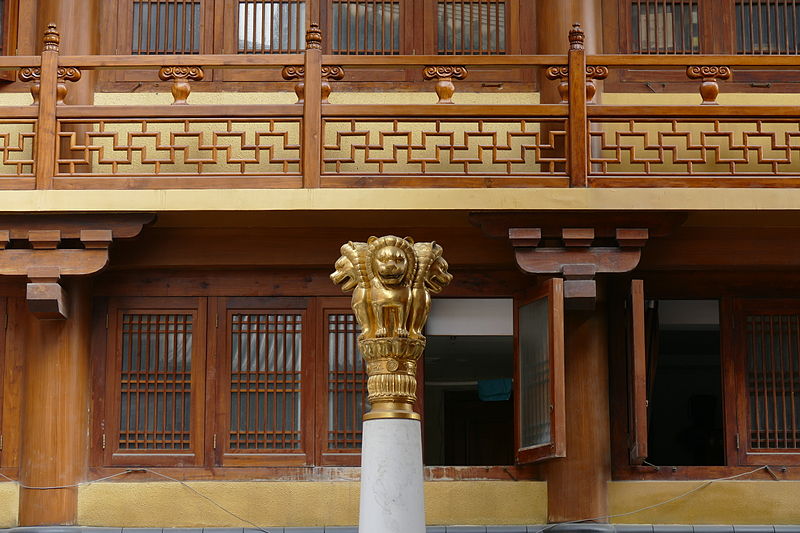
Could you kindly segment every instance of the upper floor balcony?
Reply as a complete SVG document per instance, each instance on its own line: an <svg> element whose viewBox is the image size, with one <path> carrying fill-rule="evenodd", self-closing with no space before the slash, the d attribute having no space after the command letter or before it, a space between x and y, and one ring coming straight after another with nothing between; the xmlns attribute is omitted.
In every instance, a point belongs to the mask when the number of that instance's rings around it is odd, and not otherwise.
<svg viewBox="0 0 800 533"><path fill-rule="evenodd" d="M18 81L29 84L33 104L21 105L21 98L1 99L0 114L0 189L224 189L402 187L556 187L569 188L643 187L796 187L800 181L800 112L791 95L754 97L725 91L731 80L757 72L776 73L800 70L799 55L589 54L584 48L584 32L577 26L569 33L569 53L561 55L368 55L323 53L319 28L312 23L301 52L277 54L202 54L60 55L59 34L52 26L45 35L42 55L0 57L0 69L16 71ZM171 85L172 96L97 94L92 105L63 103L74 82L93 72L148 72ZM694 87L694 94L682 93L661 101L632 93L603 93L604 79L631 71L681 80ZM209 72L264 73L266 91L254 93L193 92ZM499 93L494 83L470 83L470 79L530 79L537 73L559 93L561 101L547 104L538 92ZM425 92L404 93L371 90L372 84L383 81L387 69L400 69Z"/></svg>

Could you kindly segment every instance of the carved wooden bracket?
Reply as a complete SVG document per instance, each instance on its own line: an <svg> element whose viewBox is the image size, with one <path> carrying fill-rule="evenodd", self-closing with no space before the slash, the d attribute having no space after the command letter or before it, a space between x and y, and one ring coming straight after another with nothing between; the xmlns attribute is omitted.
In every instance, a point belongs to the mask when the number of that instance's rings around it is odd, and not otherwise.
<svg viewBox="0 0 800 533"><path fill-rule="evenodd" d="M545 76L551 80L559 80L558 91L561 98L560 103L568 103L569 87L568 83L569 73L569 68L566 66L549 66L545 72ZM609 71L606 66L600 66L586 65L586 94L587 102L592 102L597 90L595 80L601 80L607 78Z"/></svg>
<svg viewBox="0 0 800 533"><path fill-rule="evenodd" d="M174 81L171 90L174 100L172 105L186 105L188 97L191 91L189 81L202 81L204 78L204 72L201 66L170 66L159 69L159 78L163 81Z"/></svg>
<svg viewBox="0 0 800 533"><path fill-rule="evenodd" d="M81 78L81 72L79 68L75 67L58 67L57 72L57 76L58 82L56 96L57 104L63 104L67 93L67 87L65 82L78 82ZM40 89L41 67L23 67L18 72L18 79L23 82L31 82L30 92L33 98L33 105L38 105L40 97Z"/></svg>
<svg viewBox="0 0 800 533"><path fill-rule="evenodd" d="M435 89L437 95L439 99L437 104L452 104L452 97L455 91L455 87L452 81L454 79L464 80L469 74L465 66L455 66L446 65L442 66L426 66L422 73L425 80L438 80Z"/></svg>
<svg viewBox="0 0 800 533"><path fill-rule="evenodd" d="M301 104L304 102L305 78L305 66L284 66L281 72L283 79L288 81L297 80L294 90L298 98L297 103ZM329 82L331 80L341 80L344 76L344 69L340 66L321 66L321 76L322 80L321 87L321 103L329 103L328 98L332 92L332 88Z"/></svg>
<svg viewBox="0 0 800 533"><path fill-rule="evenodd" d="M621 273L630 271L638 265L643 247L649 236L648 228L617 228L612 238L597 238L594 228L562 228L560 239L543 238L542 228L509 228L508 235L514 249L517 264L525 273L561 275L564 279L564 291L565 303L571 308L594 308L597 293L595 275L599 273Z"/></svg>
<svg viewBox="0 0 800 533"><path fill-rule="evenodd" d="M327 66L322 66L321 71L322 82L321 85L321 103L325 104L329 103L328 98L332 90L329 80L335 80L337 81L343 79L344 75L344 69L340 66L335 66L329 65Z"/></svg>
<svg viewBox="0 0 800 533"><path fill-rule="evenodd" d="M732 72L730 68L726 66L704 66L691 66L687 67L686 74L691 79L698 79L702 80L699 91L703 100L701 105L717 105L716 99L720 91L717 80L728 80L732 77Z"/></svg>
<svg viewBox="0 0 800 533"><path fill-rule="evenodd" d="M304 103L304 94L305 84L304 80L305 74L305 66L300 66L290 65L282 68L281 73L282 78L287 81L297 80L296 81L294 88L297 98L297 103L300 104Z"/></svg>
<svg viewBox="0 0 800 533"><path fill-rule="evenodd" d="M152 221L154 215L146 214L117 215L76 215L72 216L26 215L0 215L0 275L23 276L28 277L27 296L29 310L37 317L45 319L66 319L67 295L59 283L61 276L93 274L104 268L108 261L110 245L114 239L135 237L144 225Z"/></svg>

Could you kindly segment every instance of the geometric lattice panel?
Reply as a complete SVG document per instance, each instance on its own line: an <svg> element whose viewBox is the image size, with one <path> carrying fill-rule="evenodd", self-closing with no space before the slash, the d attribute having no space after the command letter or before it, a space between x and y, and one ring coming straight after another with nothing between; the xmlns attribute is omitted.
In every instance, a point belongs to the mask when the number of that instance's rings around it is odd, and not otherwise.
<svg viewBox="0 0 800 533"><path fill-rule="evenodd" d="M565 119L440 119L436 120L416 119L381 119L326 119L324 125L323 170L325 174L412 175L506 175L564 174L565 159L563 148L566 143Z"/></svg>
<svg viewBox="0 0 800 533"><path fill-rule="evenodd" d="M9 119L0 121L0 176L32 176L34 172L33 150L35 142L35 120Z"/></svg>
<svg viewBox="0 0 800 533"><path fill-rule="evenodd" d="M126 175L149 176L190 175L300 175L300 149L301 127L299 119L201 119L162 119L58 120L58 135L61 140L59 148L58 167L60 175Z"/></svg>
<svg viewBox="0 0 800 533"><path fill-rule="evenodd" d="M720 119L664 118L658 119L604 119L591 121L592 154L590 158L592 174L683 175L800 175L800 120Z"/></svg>

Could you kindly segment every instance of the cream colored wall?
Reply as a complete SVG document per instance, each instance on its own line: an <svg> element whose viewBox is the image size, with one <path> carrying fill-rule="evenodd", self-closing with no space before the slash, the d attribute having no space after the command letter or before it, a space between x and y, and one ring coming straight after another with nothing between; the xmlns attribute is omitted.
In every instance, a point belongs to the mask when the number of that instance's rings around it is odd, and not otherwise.
<svg viewBox="0 0 800 533"><path fill-rule="evenodd" d="M613 523L649 524L800 524L800 481L724 481L711 484L685 497L653 509L612 519ZM609 483L609 511L612 516L663 502L705 484L703 481L619 481Z"/></svg>
<svg viewBox="0 0 800 533"><path fill-rule="evenodd" d="M405 105L436 104L437 98L431 84L431 92L338 92L334 89L329 98L330 104L362 104L369 105L398 104ZM195 105L218 104L265 104L291 104L296 102L296 96L292 91L276 92L208 93L195 91L190 94L188 102ZM453 101L458 104L504 104L528 105L539 103L539 93L479 93L459 92L457 88ZM173 99L170 92L148 92L144 93L95 93L95 105L149 105L170 104ZM30 103L30 96L26 94L27 98L24 104L5 103L3 99L7 96L19 97L19 95L0 94L0 105L25 105Z"/></svg>
<svg viewBox="0 0 800 533"><path fill-rule="evenodd" d="M199 212L230 211L307 211L374 210L377 206L386 211L423 210L468 212L473 210L542 211L577 210L609 211L624 210L683 210L712 211L761 210L796 211L800 205L800 189L780 189L630 188L478 188L414 189L372 188L368 189L339 188L335 189L259 189L95 190L60 190L4 191L0 195L0 212L14 213L37 212L110 212L117 211L140 212L188 211Z"/></svg>
<svg viewBox="0 0 800 533"><path fill-rule="evenodd" d="M5 528L13 527L17 525L18 517L18 511L19 491L18 486L14 483L6 482L0 484L0 527Z"/></svg>
<svg viewBox="0 0 800 533"><path fill-rule="evenodd" d="M236 514L260 526L304 526L311 527L358 524L358 482L190 482L191 487ZM250 525L231 516L191 490L173 482L147 482L143 483L98 483L82 487L79 492L78 523L85 526L166 527L246 527ZM546 520L546 484L541 482L475 481L439 481L425 483L426 515L428 524L538 524Z"/></svg>

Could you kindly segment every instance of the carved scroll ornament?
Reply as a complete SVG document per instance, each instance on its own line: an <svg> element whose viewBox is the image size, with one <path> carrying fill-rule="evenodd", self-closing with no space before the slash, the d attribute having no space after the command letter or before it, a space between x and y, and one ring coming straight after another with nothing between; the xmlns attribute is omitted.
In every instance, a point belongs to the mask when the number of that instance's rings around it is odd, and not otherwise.
<svg viewBox="0 0 800 533"><path fill-rule="evenodd" d="M733 74L729 67L722 65L719 66L707 65L688 66L686 73L688 78L701 80L701 84L699 89L702 99L702 105L717 105L716 99L720 92L718 80L729 80Z"/></svg>
<svg viewBox="0 0 800 533"><path fill-rule="evenodd" d="M346 292L353 291L352 308L362 331L357 342L367 364L368 394L371 410L364 416L365 420L380 418L399 418L420 419L419 415L412 410L416 398L416 376L417 361L425 348L425 337L421 334L430 310L430 293L439 293L452 279L440 245L433 242L414 243L411 238L390 236L370 237L367 242L349 242L341 247L341 257L336 261L331 280Z"/></svg>
<svg viewBox="0 0 800 533"><path fill-rule="evenodd" d="M158 74L160 79L164 81L173 81L171 92L174 98L173 105L186 105L188 97L191 91L189 81L202 81L204 78L204 72L201 66L167 66L160 69Z"/></svg>
<svg viewBox="0 0 800 533"><path fill-rule="evenodd" d="M435 65L433 66L426 66L423 71L423 76L425 80L438 80L435 89L435 91L439 99L437 104L452 104L452 97L455 91L455 87L452 81L454 79L464 80L468 74L467 68L463 66L447 65Z"/></svg>

